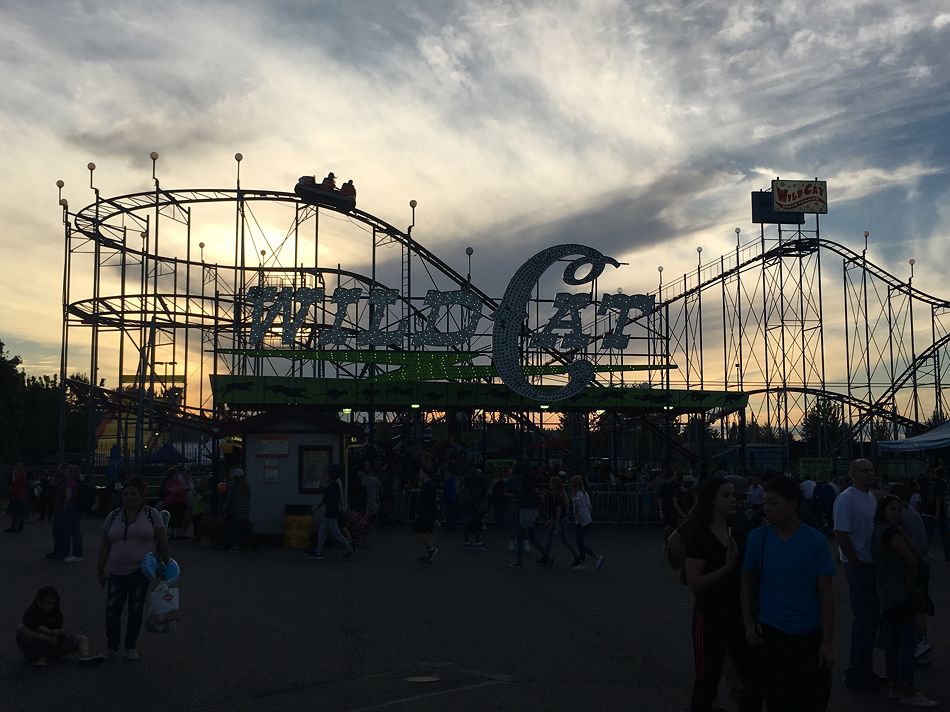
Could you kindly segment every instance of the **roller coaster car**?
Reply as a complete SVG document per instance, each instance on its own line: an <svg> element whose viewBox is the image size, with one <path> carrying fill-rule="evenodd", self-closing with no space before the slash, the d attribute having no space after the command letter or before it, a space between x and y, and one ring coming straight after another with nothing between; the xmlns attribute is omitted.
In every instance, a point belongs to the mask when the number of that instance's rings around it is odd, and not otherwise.
<svg viewBox="0 0 950 712"><path fill-rule="evenodd" d="M329 189L321 184L316 182L314 176L300 176L294 191L304 202L313 205L321 205L346 212L355 208L356 204L355 196L342 195L339 189Z"/></svg>

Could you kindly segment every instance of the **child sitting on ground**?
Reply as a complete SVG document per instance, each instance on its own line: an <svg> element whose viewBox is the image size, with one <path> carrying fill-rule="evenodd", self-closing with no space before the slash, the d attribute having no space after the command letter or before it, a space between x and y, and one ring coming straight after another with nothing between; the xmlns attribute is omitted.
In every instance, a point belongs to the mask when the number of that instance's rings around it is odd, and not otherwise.
<svg viewBox="0 0 950 712"><path fill-rule="evenodd" d="M36 666L45 666L53 659L57 659L75 652L80 654L79 665L92 665L102 662L101 658L89 656L88 639L83 635L67 635L64 630L64 619L60 607L60 595L54 587L47 586L39 589L32 604L25 612L21 623L17 628L16 643L26 659Z"/></svg>

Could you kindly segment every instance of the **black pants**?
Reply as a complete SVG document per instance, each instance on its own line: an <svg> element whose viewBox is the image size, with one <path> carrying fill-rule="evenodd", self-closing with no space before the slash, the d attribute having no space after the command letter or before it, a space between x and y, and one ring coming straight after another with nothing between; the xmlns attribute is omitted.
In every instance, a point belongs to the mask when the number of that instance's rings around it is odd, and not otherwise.
<svg viewBox="0 0 950 712"><path fill-rule="evenodd" d="M144 604L150 582L140 570L130 574L122 576L109 574L107 587L106 628L108 649L118 650L121 631L121 618L123 609L128 602L128 616L124 646L128 649L135 648L143 620Z"/></svg>
<svg viewBox="0 0 950 712"><path fill-rule="evenodd" d="M825 712L830 698L832 680L830 670L819 667L819 656L822 634L820 629L797 635L788 634L766 625L762 625L765 642L760 651L761 678L765 691L768 712Z"/></svg>
<svg viewBox="0 0 950 712"><path fill-rule="evenodd" d="M12 519L10 529L11 531L22 532L24 528L25 517L27 508L27 500L10 499L10 511Z"/></svg>
<svg viewBox="0 0 950 712"><path fill-rule="evenodd" d="M468 513L465 522L464 536L467 543L470 536L474 536L475 542L480 543L481 541L482 511L475 509Z"/></svg>
<svg viewBox="0 0 950 712"><path fill-rule="evenodd" d="M717 695L724 661L727 653L731 656L740 676L743 688L739 706L740 712L762 712L762 694L756 672L752 652L745 641L743 624L738 616L724 616L717 612L705 613L696 609L693 615L692 627L695 670L695 679L691 701L691 712L710 712Z"/></svg>

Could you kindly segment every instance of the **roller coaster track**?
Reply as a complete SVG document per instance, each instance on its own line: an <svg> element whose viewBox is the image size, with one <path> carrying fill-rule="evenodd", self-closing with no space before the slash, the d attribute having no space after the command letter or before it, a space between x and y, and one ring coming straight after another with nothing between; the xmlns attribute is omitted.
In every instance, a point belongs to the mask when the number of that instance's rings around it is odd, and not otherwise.
<svg viewBox="0 0 950 712"><path fill-rule="evenodd" d="M295 193L278 191L231 189L195 189L191 190L162 190L141 192L103 199L84 208L75 215L75 227L90 238L97 236L97 224L147 210L161 210L171 207L183 209L186 205L241 200L246 202L263 201L273 201L307 205ZM326 206L319 206L327 210L334 210L366 225L406 247L422 259L432 265L459 287L465 287L472 291L492 313L497 309L497 302L473 285L466 278L428 249L394 226L370 214L357 209L345 212ZM162 261L186 261L163 257ZM127 248L131 254L135 251Z"/></svg>
<svg viewBox="0 0 950 712"><path fill-rule="evenodd" d="M765 359L764 387L741 389L751 397L766 399L794 395L810 400L825 399L839 403L849 414L842 435L827 454L841 454L875 420L886 421L908 433L921 427L920 393L932 386L935 393L934 412L944 413L942 388L950 358L950 328L945 317L950 313L950 302L914 287L911 279L902 279L839 242L796 231L784 240L762 239L741 245L717 261L707 263L652 292L656 298L653 310L637 318L659 336L665 327L672 361L684 359L695 369L716 360L720 379L737 373L740 388L744 371L762 372L761 358ZM702 320L702 294L716 302L722 296L722 340L717 360L708 339L704 349L689 345L690 332ZM846 377L826 380L824 346L826 336L844 336L844 356L833 355L833 370L846 372ZM842 291L821 290L821 263L830 259L829 265L840 259ZM900 412L899 394L908 410L907 391L911 392L912 415ZM914 306L926 317L914 324ZM817 277L797 279L811 269ZM840 311L826 311L835 300ZM789 353L782 352L789 338ZM825 386L835 380L841 385Z"/></svg>
<svg viewBox="0 0 950 712"><path fill-rule="evenodd" d="M886 283L892 288L918 300L936 307L950 308L950 301L937 298L916 288L909 286L906 280L901 280L889 272L867 260L861 255L839 243L822 238L808 238L787 241L771 249L756 254L711 277L707 278L693 286L677 291L680 282L676 281L658 291L654 312L660 311L663 307L720 283L721 281L758 266L764 262L770 262L789 257L798 257L816 252L823 248L838 255L853 265L864 268L869 273Z"/></svg>

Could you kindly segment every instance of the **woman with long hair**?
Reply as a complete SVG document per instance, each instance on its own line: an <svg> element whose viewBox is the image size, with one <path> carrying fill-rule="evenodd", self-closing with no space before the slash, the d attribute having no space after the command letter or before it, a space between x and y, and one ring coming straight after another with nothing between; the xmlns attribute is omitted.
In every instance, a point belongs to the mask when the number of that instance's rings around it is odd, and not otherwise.
<svg viewBox="0 0 950 712"><path fill-rule="evenodd" d="M877 586L881 609L880 624L881 637L885 646L885 663L889 686L889 698L906 705L929 708L937 707L938 703L928 698L914 688L915 651L918 643L914 614L926 611L930 599L918 586L918 571L922 557L902 527L903 503L898 497L887 493L881 499L876 510L872 549L877 579Z"/></svg>
<svg viewBox="0 0 950 712"><path fill-rule="evenodd" d="M163 564L167 564L170 556L165 525L159 512L145 504L146 485L139 477L125 483L121 489L122 504L107 517L103 525L98 560L98 578L100 586L107 587L106 619L107 649L101 656L107 659L114 658L119 648L123 607L128 607L128 617L125 636L126 660L138 660L137 642L141 627L149 581L141 569L141 563L146 554L152 553Z"/></svg>
<svg viewBox="0 0 950 712"><path fill-rule="evenodd" d="M45 586L38 590L31 605L26 611L16 633L16 643L26 659L38 667L44 667L51 661L76 652L80 654L79 665L90 665L102 662L102 658L89 656L88 638L84 635L71 635L65 632L64 619L60 606L60 595L55 587Z"/></svg>
<svg viewBox="0 0 950 712"><path fill-rule="evenodd" d="M561 472L556 476L552 476L549 481L549 511L551 515L548 525L546 544L543 550L544 556L538 561L538 565L553 566L554 561L551 552L555 533L560 535L561 540L573 556L574 561L578 560L579 554L567 536L568 520L568 514L570 510L570 501L566 492L562 478L566 473Z"/></svg>
<svg viewBox="0 0 950 712"><path fill-rule="evenodd" d="M755 678L750 651L746 640L740 599L741 577L740 565L741 555L740 546L733 535L733 520L737 507L735 486L723 477L711 477L699 489L685 541L685 579L695 597L692 626L695 674L691 703L691 712L710 712L713 708L727 651L731 656L743 682L743 691L739 709L744 711L761 710L761 697L755 693Z"/></svg>
<svg viewBox="0 0 950 712"><path fill-rule="evenodd" d="M585 558L587 554L591 555L596 561L595 567L598 571L602 568L605 558L585 544L586 537L592 525L591 501L582 476L576 474L571 481L571 497L575 526L575 533L577 548L577 555L570 568L576 570L586 570Z"/></svg>

